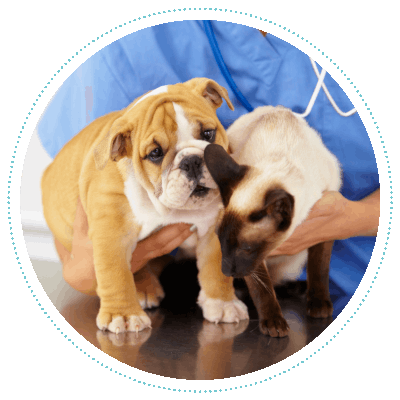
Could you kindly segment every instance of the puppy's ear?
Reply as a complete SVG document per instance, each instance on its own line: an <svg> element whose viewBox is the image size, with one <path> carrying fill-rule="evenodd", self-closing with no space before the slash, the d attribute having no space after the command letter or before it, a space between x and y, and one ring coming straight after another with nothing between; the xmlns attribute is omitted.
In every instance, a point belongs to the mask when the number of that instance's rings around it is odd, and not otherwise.
<svg viewBox="0 0 400 400"><path fill-rule="evenodd" d="M235 110L229 98L227 90L223 87L213 80L206 78L195 78L185 83L194 88L197 93L202 96L216 109L222 105L223 99L225 100L231 110Z"/></svg>
<svg viewBox="0 0 400 400"><path fill-rule="evenodd" d="M266 191L264 209L267 215L271 217L275 220L276 226L277 231L284 231L288 229L291 223L294 211L294 197L289 193L283 189L278 188Z"/></svg>
<svg viewBox="0 0 400 400"><path fill-rule="evenodd" d="M215 144L210 144L205 148L204 155L204 159L207 167L212 177L219 187L224 206L227 206L232 195L234 189L243 178L249 168L248 166L240 165L234 161L232 157L224 150L222 146Z"/></svg>
<svg viewBox="0 0 400 400"><path fill-rule="evenodd" d="M121 117L114 122L109 131L102 141L94 148L94 157L96 168L100 170L104 169L109 159L113 161L118 161L124 157L132 154L131 133L129 128L123 122Z"/></svg>
<svg viewBox="0 0 400 400"><path fill-rule="evenodd" d="M222 97L226 101L230 109L235 110L229 98L227 90L212 80L209 80L202 94L204 98L206 98L215 108L219 108L222 104Z"/></svg>

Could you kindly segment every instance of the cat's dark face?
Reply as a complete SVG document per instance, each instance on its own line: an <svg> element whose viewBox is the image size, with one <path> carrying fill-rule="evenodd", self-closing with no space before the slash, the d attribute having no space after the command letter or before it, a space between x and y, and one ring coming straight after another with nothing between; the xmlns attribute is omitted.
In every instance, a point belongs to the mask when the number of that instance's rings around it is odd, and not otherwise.
<svg viewBox="0 0 400 400"><path fill-rule="evenodd" d="M205 150L204 157L208 170L219 187L225 210L223 217L218 226L217 230L222 252L222 271L226 276L241 277L249 275L281 241L285 233L291 225L294 209L294 197L280 186L277 182L265 182L261 175L252 167L237 164L220 145L208 145Z"/></svg>

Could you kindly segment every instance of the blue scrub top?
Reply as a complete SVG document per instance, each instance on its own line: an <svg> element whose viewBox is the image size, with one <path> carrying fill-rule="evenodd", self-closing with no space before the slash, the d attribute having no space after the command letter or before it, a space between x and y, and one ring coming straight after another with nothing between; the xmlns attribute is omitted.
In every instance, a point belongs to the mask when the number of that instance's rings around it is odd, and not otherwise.
<svg viewBox="0 0 400 400"><path fill-rule="evenodd" d="M232 23L215 21L183 21L164 24L142 30L119 39L98 52L78 68L65 82L55 95L38 124L38 133L45 150L54 157L67 141L93 120L111 111L124 108L143 93L163 85L183 82L195 77L207 77L216 81L227 89L236 111L231 111L225 103L216 111L225 129L240 116L248 112L249 106L253 108L266 105L282 105L300 113L305 111L317 82L309 57L288 43L270 34L264 38L257 29ZM379 188L378 172L374 154L368 135L358 114L346 118L338 115L321 89L310 115L306 118L308 123L320 133L325 144L338 158L343 170L343 185L341 193L350 200L361 199ZM345 305L356 289L368 265L375 242L374 237L359 237L335 242L331 263L331 295L337 312ZM352 109L353 105L336 82L327 73L324 82L339 108L344 111ZM218 57L217 45L223 62Z"/></svg>

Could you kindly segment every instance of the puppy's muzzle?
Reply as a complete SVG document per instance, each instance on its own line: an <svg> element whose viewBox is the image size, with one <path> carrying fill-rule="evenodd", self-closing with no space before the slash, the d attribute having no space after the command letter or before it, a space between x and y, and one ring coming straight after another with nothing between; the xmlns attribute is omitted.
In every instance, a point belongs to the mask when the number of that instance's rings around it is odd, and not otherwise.
<svg viewBox="0 0 400 400"><path fill-rule="evenodd" d="M211 188L206 187L199 182L204 179L204 170L205 166L204 159L197 155L190 155L183 158L179 165L179 168L186 177L191 184L190 186L194 188L191 196L199 197L203 197L207 195L210 189Z"/></svg>
<svg viewBox="0 0 400 400"><path fill-rule="evenodd" d="M201 178L203 174L202 172L203 166L204 161L197 155L191 155L184 158L183 159L179 165L179 167L190 181L195 181L193 180L199 181Z"/></svg>

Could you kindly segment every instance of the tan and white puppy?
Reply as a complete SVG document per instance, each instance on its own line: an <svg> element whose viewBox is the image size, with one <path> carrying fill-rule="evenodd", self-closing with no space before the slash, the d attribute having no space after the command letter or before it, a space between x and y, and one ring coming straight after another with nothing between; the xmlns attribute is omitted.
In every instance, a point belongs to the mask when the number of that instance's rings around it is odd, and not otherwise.
<svg viewBox="0 0 400 400"><path fill-rule="evenodd" d="M219 186L225 208L225 214L220 222L218 233L223 255L222 270L227 276L244 277L259 313L261 330L273 336L286 336L288 328L275 296L273 286L298 276L307 260L308 302L307 306L309 315L315 317L326 317L332 315L333 309L329 294L329 262L333 242L322 243L292 256L267 257L270 252L286 240L300 223L305 220L311 208L321 197L324 191L338 191L341 185L341 173L338 161L326 148L317 132L311 128L303 118L283 107L265 106L241 117L227 130L232 157L221 147L215 144L207 147L205 153L206 166Z"/></svg>
<svg viewBox="0 0 400 400"><path fill-rule="evenodd" d="M131 256L137 242L163 226L180 222L196 224L197 230L185 243L184 247L189 250L194 249L198 261L200 292L198 301L207 320L214 322L232 322L248 318L247 307L235 297L232 280L222 274L220 245L215 232L215 225L221 202L218 188L212 179L204 163L204 148L211 143L217 143L227 150L228 142L226 133L216 115L216 110L224 100L233 109L226 90L215 82L205 78L197 78L181 84L164 86L146 94L121 111L116 111L95 120L65 145L45 172L42 181L43 205L45 218L55 237L71 252L72 228L79 196L88 218L89 236L92 241L97 284L96 291L102 301L96 323L99 329L107 329L113 332L136 331L150 327L150 320L139 304L130 265Z"/></svg>

